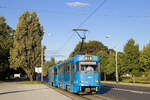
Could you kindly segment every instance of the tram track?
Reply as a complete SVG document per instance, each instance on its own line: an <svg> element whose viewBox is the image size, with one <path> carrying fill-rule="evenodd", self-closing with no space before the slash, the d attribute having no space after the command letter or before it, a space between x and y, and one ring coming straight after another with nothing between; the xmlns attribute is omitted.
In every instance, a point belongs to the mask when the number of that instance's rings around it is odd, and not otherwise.
<svg viewBox="0 0 150 100"><path fill-rule="evenodd" d="M93 97L102 98L104 100L115 100L107 97L106 97L96 94L92 96L95 96Z"/></svg>
<svg viewBox="0 0 150 100"><path fill-rule="evenodd" d="M88 99L89 100L106 100L99 97L97 97L93 95L83 95L85 96L81 96Z"/></svg>
<svg viewBox="0 0 150 100"><path fill-rule="evenodd" d="M81 95L69 92L70 91L66 91L62 89L54 87L49 85L48 83L44 82L44 84L50 88L51 88L60 93L63 95L64 95L72 99L73 100L114 100L112 99L98 95L99 94L86 94L82 95L81 93Z"/></svg>
<svg viewBox="0 0 150 100"><path fill-rule="evenodd" d="M73 100L92 100L85 97L80 96L74 93L69 92L62 89L51 86L47 83L43 83L50 88L51 88L60 93L63 95L64 95L72 99Z"/></svg>
<svg viewBox="0 0 150 100"><path fill-rule="evenodd" d="M114 100L112 99L107 97L101 96L97 94L86 94L88 95L84 95L81 97L88 98L90 100Z"/></svg>

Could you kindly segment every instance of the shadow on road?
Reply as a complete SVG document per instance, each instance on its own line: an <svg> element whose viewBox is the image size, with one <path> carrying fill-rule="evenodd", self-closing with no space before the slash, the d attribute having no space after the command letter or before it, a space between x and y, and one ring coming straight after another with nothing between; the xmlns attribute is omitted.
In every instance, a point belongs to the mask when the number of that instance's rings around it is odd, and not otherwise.
<svg viewBox="0 0 150 100"><path fill-rule="evenodd" d="M41 89L36 89L24 90L11 91L7 92L0 92L0 95L10 94L15 93L26 92L30 91L34 91L38 90L49 89L47 88L39 88Z"/></svg>
<svg viewBox="0 0 150 100"><path fill-rule="evenodd" d="M115 87L111 86L102 85L100 88L100 90L96 93L99 94L104 94L108 92L113 88Z"/></svg>
<svg viewBox="0 0 150 100"><path fill-rule="evenodd" d="M29 79L22 77L18 78L17 78L6 80L3 81L5 82L18 82L25 81L29 80Z"/></svg>

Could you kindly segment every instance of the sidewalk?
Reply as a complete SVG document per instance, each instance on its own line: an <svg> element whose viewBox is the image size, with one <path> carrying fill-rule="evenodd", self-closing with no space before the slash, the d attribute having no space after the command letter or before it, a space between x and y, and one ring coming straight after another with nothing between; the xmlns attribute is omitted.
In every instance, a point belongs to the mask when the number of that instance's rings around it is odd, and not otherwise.
<svg viewBox="0 0 150 100"><path fill-rule="evenodd" d="M0 100L71 100L70 98L65 96L50 88L49 88L46 86L42 84L38 85L26 85L20 84L17 82L3 82L5 83L1 83L0 86Z"/></svg>

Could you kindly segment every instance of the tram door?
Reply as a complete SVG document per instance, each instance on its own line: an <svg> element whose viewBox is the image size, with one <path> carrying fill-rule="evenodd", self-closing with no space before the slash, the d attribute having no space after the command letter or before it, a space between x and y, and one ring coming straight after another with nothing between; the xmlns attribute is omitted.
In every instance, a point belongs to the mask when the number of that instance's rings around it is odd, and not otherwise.
<svg viewBox="0 0 150 100"><path fill-rule="evenodd" d="M70 75L70 82L73 83L73 64L71 64L71 68Z"/></svg>
<svg viewBox="0 0 150 100"><path fill-rule="evenodd" d="M57 74L57 69L54 69L54 80L56 80Z"/></svg>

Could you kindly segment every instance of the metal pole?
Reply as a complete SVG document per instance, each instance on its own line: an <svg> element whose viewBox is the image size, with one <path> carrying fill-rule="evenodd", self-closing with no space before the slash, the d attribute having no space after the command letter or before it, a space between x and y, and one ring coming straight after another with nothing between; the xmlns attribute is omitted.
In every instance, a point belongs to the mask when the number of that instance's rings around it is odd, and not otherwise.
<svg viewBox="0 0 150 100"><path fill-rule="evenodd" d="M43 46L41 44L41 82L43 82Z"/></svg>
<svg viewBox="0 0 150 100"><path fill-rule="evenodd" d="M116 58L115 56L116 60L116 81L118 84L119 79L118 78L118 72L117 59L117 49L116 52Z"/></svg>
<svg viewBox="0 0 150 100"><path fill-rule="evenodd" d="M116 82L118 83L119 82L118 73L118 68L117 63L118 65L117 58L117 54L118 54L117 50L115 50L116 54L115 56L116 68ZM106 38L110 38L110 36L111 35L107 34Z"/></svg>

